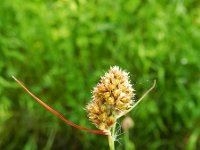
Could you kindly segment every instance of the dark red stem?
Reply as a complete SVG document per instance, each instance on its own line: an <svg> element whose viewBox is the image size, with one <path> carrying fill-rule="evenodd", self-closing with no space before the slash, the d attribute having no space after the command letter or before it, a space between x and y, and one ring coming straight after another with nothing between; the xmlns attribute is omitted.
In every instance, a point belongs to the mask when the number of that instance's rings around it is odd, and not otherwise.
<svg viewBox="0 0 200 150"><path fill-rule="evenodd" d="M98 130L93 130L77 125L64 118L62 115L49 106L41 100L38 98L32 93L18 80L13 76L12 77L25 91L38 102L44 107L48 110L54 114L62 120L67 124L81 130L84 130L88 132L99 134L104 135L108 135L108 133Z"/></svg>

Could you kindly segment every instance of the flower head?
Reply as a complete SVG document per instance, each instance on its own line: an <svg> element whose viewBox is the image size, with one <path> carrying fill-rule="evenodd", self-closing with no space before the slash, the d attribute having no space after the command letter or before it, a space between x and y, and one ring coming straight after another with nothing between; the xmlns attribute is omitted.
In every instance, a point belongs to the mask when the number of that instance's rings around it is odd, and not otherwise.
<svg viewBox="0 0 200 150"><path fill-rule="evenodd" d="M98 84L93 90L92 95L93 93L92 100L86 107L86 111L88 112L88 116L90 120L95 126L101 130L105 131L109 131L114 124L115 124L117 119L126 111L128 110L133 102L134 95L132 85L130 83L128 74L126 71L122 71L118 66L113 66L115 67L111 67L109 71L103 76Z"/></svg>

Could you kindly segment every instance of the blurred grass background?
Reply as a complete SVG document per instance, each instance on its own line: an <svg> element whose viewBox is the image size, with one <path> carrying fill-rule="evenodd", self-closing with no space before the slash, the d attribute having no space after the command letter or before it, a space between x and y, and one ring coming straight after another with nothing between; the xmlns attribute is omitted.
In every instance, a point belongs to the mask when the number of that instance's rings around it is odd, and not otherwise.
<svg viewBox="0 0 200 150"><path fill-rule="evenodd" d="M65 124L55 116L46 110L20 88L10 76L14 75L24 83L35 94L71 121L82 126L96 129L88 120L84 108L91 98L91 91L104 73L110 66L117 65L130 72L132 82L136 88L137 100L152 84L154 79L158 80L156 87L135 110L128 114L133 118L135 125L129 132L129 144L134 144L137 149L195 150L200 149L200 65L200 2L196 0L175 0L169 1L163 0L159 1L151 0L118 0L114 1L104 0L91 1L83 0L2 0L0 6L0 149L4 150L21 149L27 150L84 149L108 149L107 137L81 131ZM117 149L125 149L125 142L122 133L117 144Z"/></svg>

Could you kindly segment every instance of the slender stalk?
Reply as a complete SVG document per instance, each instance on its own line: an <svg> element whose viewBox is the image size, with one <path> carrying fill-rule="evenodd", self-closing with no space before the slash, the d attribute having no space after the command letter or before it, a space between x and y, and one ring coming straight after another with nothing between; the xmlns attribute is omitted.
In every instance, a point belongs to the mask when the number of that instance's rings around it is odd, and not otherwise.
<svg viewBox="0 0 200 150"><path fill-rule="evenodd" d="M97 134L107 135L107 133L99 130L93 130L77 125L64 118L63 116L52 108L37 97L31 92L17 79L13 76L12 77L25 91L38 102L45 108L51 112L58 117L67 124L73 127L81 130L85 130L85 131Z"/></svg>
<svg viewBox="0 0 200 150"><path fill-rule="evenodd" d="M119 116L117 117L119 118L125 115L138 105L149 92L154 88L156 84L156 80L155 79L153 84L142 96L135 104L132 104L134 105L130 107L132 108L130 108Z"/></svg>
<svg viewBox="0 0 200 150"><path fill-rule="evenodd" d="M114 125L111 129L111 135L108 135L108 139L110 150L115 150L115 145L114 144L115 138L114 140L115 132L116 124L114 124Z"/></svg>
<svg viewBox="0 0 200 150"><path fill-rule="evenodd" d="M128 149L129 147L129 129L128 131L127 129L126 134L124 134L124 140L125 150L130 150Z"/></svg>
<svg viewBox="0 0 200 150"><path fill-rule="evenodd" d="M129 132L130 134L129 128L126 132L125 130L124 139L125 150L135 150L135 146L133 140L130 140L129 137Z"/></svg>

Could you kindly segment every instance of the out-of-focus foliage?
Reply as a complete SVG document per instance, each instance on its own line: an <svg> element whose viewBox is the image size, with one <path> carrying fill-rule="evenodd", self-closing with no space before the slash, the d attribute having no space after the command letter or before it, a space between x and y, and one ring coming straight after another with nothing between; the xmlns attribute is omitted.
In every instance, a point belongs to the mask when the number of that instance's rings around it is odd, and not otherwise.
<svg viewBox="0 0 200 150"><path fill-rule="evenodd" d="M35 101L12 80L11 75L15 75L19 79L39 97L71 121L84 127L95 128L88 120L84 108L91 98L90 92L104 73L113 65L117 65L130 72L131 79L135 86L138 99L150 86L156 78L157 86L136 109L129 114L133 119L136 125L129 131L129 145L135 145L135 149L147 149L151 150L160 149L179 149L196 150L200 148L200 65L200 2L196 0L176 0L170 1L140 0L119 0L113 1L105 0L93 1L79 0L75 1L69 0L1 0L0 5L0 149L4 150L19 149L29 150L72 149L98 149L108 149L107 137L81 131L65 124ZM121 144L117 143L117 149L124 149L124 143L122 135L118 137Z"/></svg>

